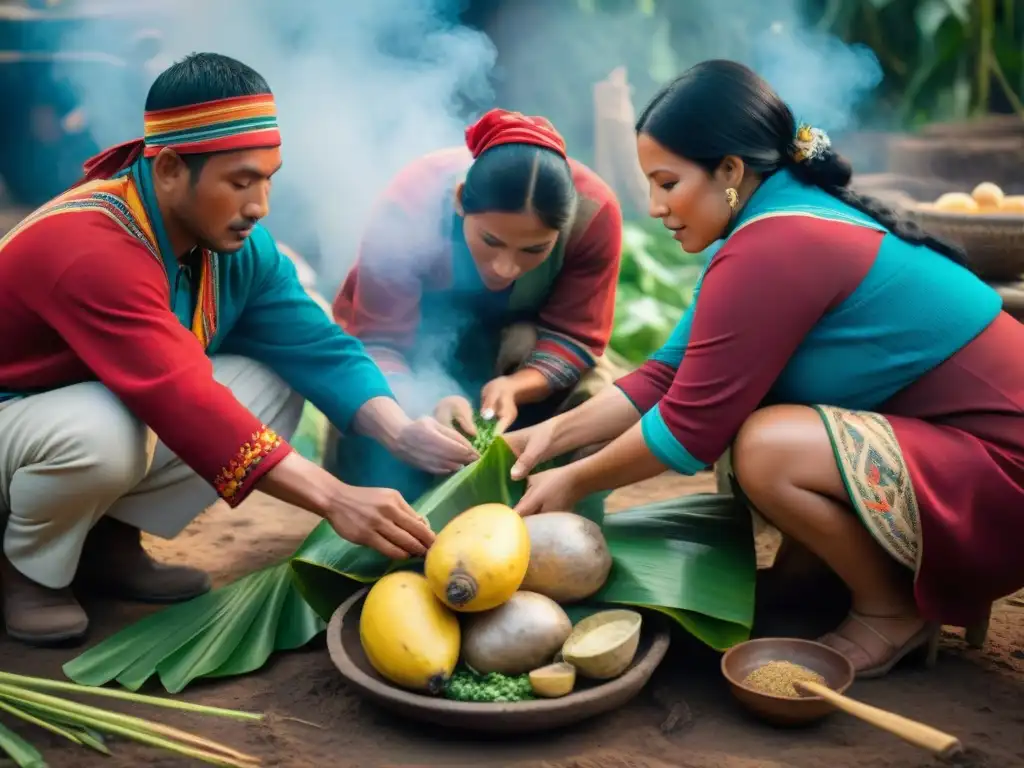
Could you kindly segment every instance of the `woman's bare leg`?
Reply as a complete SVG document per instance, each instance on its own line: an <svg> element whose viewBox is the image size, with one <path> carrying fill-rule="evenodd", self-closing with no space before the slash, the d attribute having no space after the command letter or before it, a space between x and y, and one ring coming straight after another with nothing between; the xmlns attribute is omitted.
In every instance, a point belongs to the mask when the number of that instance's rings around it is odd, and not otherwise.
<svg viewBox="0 0 1024 768"><path fill-rule="evenodd" d="M876 666L914 637L925 623L918 615L913 598L911 574L895 561L878 545L853 511L823 421L812 408L801 406L775 406L756 411L742 427L733 447L733 466L739 485L755 507L781 531L822 559L850 588L853 611L868 619L869 628L856 621L847 622L835 633L822 639L850 657L858 671Z"/></svg>

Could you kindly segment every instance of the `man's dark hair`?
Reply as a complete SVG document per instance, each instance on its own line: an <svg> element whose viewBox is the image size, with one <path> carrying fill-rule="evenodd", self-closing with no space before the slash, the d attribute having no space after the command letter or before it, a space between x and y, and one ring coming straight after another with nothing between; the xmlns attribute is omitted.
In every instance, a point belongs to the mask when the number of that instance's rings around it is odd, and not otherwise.
<svg viewBox="0 0 1024 768"><path fill-rule="evenodd" d="M191 54L167 68L155 80L149 90L145 105L146 112L188 106L205 102L234 97L267 94L271 93L270 86L260 74L246 64L230 57L215 53L202 52ZM192 183L196 182L209 154L182 155L190 172Z"/></svg>

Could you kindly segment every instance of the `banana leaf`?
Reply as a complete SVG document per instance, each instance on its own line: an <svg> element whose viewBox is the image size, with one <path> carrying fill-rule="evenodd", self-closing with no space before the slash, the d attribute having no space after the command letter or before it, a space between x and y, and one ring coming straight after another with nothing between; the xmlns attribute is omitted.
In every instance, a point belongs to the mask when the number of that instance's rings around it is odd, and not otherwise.
<svg viewBox="0 0 1024 768"><path fill-rule="evenodd" d="M371 550L342 540L325 521L314 529L290 560L263 570L192 601L161 611L107 639L66 664L63 672L76 683L101 686L114 680L135 691L155 674L168 692L179 692L195 679L244 674L260 668L273 652L300 648L322 631L332 612L354 591L394 569L415 566L412 562L395 563ZM602 524L614 561L607 583L591 603L649 607L669 615L683 629L719 651L748 638L753 619L755 560L750 514L731 496L701 495L639 507L603 518L603 497L585 499L576 511ZM477 462L452 476L419 499L414 506L437 531L467 507L490 502L516 504L526 484L508 479L515 456L499 437Z"/></svg>
<svg viewBox="0 0 1024 768"><path fill-rule="evenodd" d="M304 406L299 423L289 442L294 449L302 456L318 465L322 465L325 444L329 428L329 423L325 415L314 406L311 402L307 401Z"/></svg>
<svg viewBox="0 0 1024 768"><path fill-rule="evenodd" d="M17 768L47 768L47 764L42 755L32 744L22 737L2 724L0 724L0 755L5 754Z"/></svg>

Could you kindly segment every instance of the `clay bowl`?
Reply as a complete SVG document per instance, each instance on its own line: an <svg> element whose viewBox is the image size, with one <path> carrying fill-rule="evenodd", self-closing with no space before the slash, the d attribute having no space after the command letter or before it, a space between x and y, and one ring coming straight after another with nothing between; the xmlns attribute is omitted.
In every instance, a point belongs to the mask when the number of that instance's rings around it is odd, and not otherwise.
<svg viewBox="0 0 1024 768"><path fill-rule="evenodd" d="M764 638L749 641L735 646L725 653L721 661L721 670L738 702L755 717L772 725L791 726L806 725L821 719L834 711L833 706L820 697L807 695L800 698L781 697L763 693L745 686L741 683L750 672L771 661L786 661L801 665L822 675L828 687L839 693L844 693L853 683L855 674L852 663L837 651L823 644L807 640L787 638Z"/></svg>
<svg viewBox="0 0 1024 768"><path fill-rule="evenodd" d="M987 281L1008 282L1018 280L1024 272L1024 215L1017 213L964 213L940 211L925 202L906 207L907 215L916 221L924 230L937 237L958 244L966 250L969 262L979 277Z"/></svg>
<svg viewBox="0 0 1024 768"><path fill-rule="evenodd" d="M341 605L332 616L327 629L327 643L330 656L343 678L361 694L385 708L403 716L452 729L498 734L537 732L559 728L617 709L635 697L647 683L665 655L670 643L670 635L665 620L657 614L645 613L638 650L631 664L621 676L609 681L590 681L578 676L575 690L565 697L512 703L487 703L457 702L407 691L393 686L374 670L367 659L359 640L359 620L368 588L364 588Z"/></svg>

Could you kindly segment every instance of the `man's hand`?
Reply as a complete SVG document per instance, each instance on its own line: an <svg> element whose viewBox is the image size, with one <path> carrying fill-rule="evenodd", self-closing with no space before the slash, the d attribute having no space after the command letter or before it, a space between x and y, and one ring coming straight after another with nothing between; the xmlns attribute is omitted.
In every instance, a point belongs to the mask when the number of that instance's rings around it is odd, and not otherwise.
<svg viewBox="0 0 1024 768"><path fill-rule="evenodd" d="M466 398L459 396L450 396L441 399L435 407L434 415L438 422L447 427L456 425L471 437L475 436L477 431L474 421L473 407Z"/></svg>
<svg viewBox="0 0 1024 768"><path fill-rule="evenodd" d="M503 376L494 379L484 386L481 392L481 414L485 419L496 418L495 434L500 435L516 420L518 413L516 401L516 386L510 377Z"/></svg>
<svg viewBox="0 0 1024 768"><path fill-rule="evenodd" d="M314 513L327 520L338 534L353 543L370 547L389 558L400 559L423 555L435 539L428 523L405 502L397 491L391 489L367 488L346 485L317 465L292 451L257 481L256 488L276 498Z"/></svg>
<svg viewBox="0 0 1024 768"><path fill-rule="evenodd" d="M480 456L467 438L451 427L445 426L432 417L423 417L410 423L401 430L392 451L397 457L414 466L435 475L450 474L477 460Z"/></svg>
<svg viewBox="0 0 1024 768"><path fill-rule="evenodd" d="M369 547L394 560L400 560L424 555L435 537L426 520L408 505L397 491L390 489L345 486L344 492L336 497L325 517L340 536L356 544Z"/></svg>

